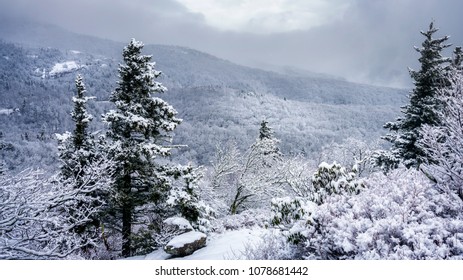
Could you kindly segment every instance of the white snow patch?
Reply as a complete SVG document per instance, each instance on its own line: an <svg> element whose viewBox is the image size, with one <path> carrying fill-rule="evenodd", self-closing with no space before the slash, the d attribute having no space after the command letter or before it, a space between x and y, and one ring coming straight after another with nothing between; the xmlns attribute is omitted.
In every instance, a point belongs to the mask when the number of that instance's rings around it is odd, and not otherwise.
<svg viewBox="0 0 463 280"><path fill-rule="evenodd" d="M82 67L75 62L77 61L65 61L67 62L60 63L56 63L53 67L51 71L49 73L50 76L55 76L61 74L72 72L81 68Z"/></svg>
<svg viewBox="0 0 463 280"><path fill-rule="evenodd" d="M9 56L3 56L4 59L9 60L10 60Z"/></svg>
<svg viewBox="0 0 463 280"><path fill-rule="evenodd" d="M167 253L162 249L159 249L145 256L141 256L141 259L152 260L165 260L170 258L171 256L171 255Z"/></svg>
<svg viewBox="0 0 463 280"><path fill-rule="evenodd" d="M245 247L249 244L256 244L262 240L262 235L265 231L265 229L259 228L253 229L242 229L235 231L227 231L222 234L216 236L212 236L208 242L206 247L198 250L191 255L185 257L182 259L193 260L217 260L232 259L241 253L245 251Z"/></svg>
<svg viewBox="0 0 463 280"><path fill-rule="evenodd" d="M75 54L81 54L81 52L77 50L70 50L70 53Z"/></svg>
<svg viewBox="0 0 463 280"><path fill-rule="evenodd" d="M65 133L61 134L55 134L56 137L59 142L65 142L72 137L72 134L70 132L66 131Z"/></svg>
<svg viewBox="0 0 463 280"><path fill-rule="evenodd" d="M45 68L41 69L42 68L38 68L34 70L34 73L41 76L42 79L45 79L47 75L46 70Z"/></svg>
<svg viewBox="0 0 463 280"><path fill-rule="evenodd" d="M10 115L15 112L18 112L19 110L18 108L12 109L6 109L2 108L4 109L0 109L0 115Z"/></svg>
<svg viewBox="0 0 463 280"><path fill-rule="evenodd" d="M226 231L222 233L211 233L207 240L207 246L196 251L191 255L181 258L176 258L174 259L187 260L227 260L236 258L240 253L244 252L247 245L252 244L257 244L262 241L262 236L266 231L265 229L257 227L253 229L243 229L232 231ZM170 258L172 256L168 254L161 248L145 256L137 256L130 259L163 260Z"/></svg>
<svg viewBox="0 0 463 280"><path fill-rule="evenodd" d="M180 217L170 217L172 218L168 218L163 222L167 225L176 226L180 229L186 229L193 230L193 228L190 223L189 221L184 218Z"/></svg>

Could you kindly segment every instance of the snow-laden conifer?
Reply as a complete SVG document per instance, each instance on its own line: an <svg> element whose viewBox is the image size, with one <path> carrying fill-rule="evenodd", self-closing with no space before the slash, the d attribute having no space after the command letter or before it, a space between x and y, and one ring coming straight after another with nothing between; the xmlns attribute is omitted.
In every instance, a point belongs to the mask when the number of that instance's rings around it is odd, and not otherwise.
<svg viewBox="0 0 463 280"><path fill-rule="evenodd" d="M74 106L71 116L74 122L75 126L73 133L67 132L61 135L57 134L58 143L59 157L62 162L61 171L63 179L67 179L73 177L78 179L85 171L85 167L93 160L96 155L95 144L94 140L89 134L88 127L93 118L86 108L88 101L94 99L93 97L86 96L86 89L81 75L78 75L75 80L76 92L72 99Z"/></svg>
<svg viewBox="0 0 463 280"><path fill-rule="evenodd" d="M89 133L88 127L93 118L86 108L88 101L94 99L95 97L86 96L86 89L81 75L78 75L75 80L76 92L72 99L74 106L73 110L70 114L75 124L74 131L56 135L58 142L59 157L61 161L61 171L58 177L59 183L68 188L78 190L85 186L90 186L91 191L82 193L82 197L67 214L76 219L78 214L86 209L98 209L98 211L91 211L91 216L87 217L87 221L72 228L75 233L90 240L99 240L100 244L95 242L89 243L87 247L82 249L88 254L91 246L98 246L104 243L101 237L101 228L103 224L103 210L108 206L109 194L109 189L101 184L102 180L109 184L111 169L111 165L105 154L103 147L105 142L103 138L97 139Z"/></svg>
<svg viewBox="0 0 463 280"><path fill-rule="evenodd" d="M420 31L425 38L421 48L415 47L416 51L420 53L419 61L421 65L420 71L410 70L411 77L413 78L415 87L409 96L409 104L403 107L403 116L398 118L395 122L388 123L384 126L392 132L383 138L392 143L392 148L394 155L402 161L406 167L417 167L421 164L429 161L429 155L417 143L422 137L420 130L424 125L435 126L440 124L438 113L441 109L442 105L438 97L441 89L448 86L448 82L446 78L446 69L451 59L443 56L440 52L451 45L445 44L449 37L445 36L437 39L433 36L438 30L431 21L428 31Z"/></svg>
<svg viewBox="0 0 463 280"><path fill-rule="evenodd" d="M162 221L175 211L166 204L173 188L189 171L186 167L170 165L165 158L171 154L172 146L172 137L171 133L181 121L177 116L177 111L165 101L155 95L165 92L166 88L156 80L162 72L155 70L155 63L151 62L152 56L142 54L143 44L133 39L123 50L123 56L124 64L120 65L118 86L112 94L111 99L116 108L102 117L109 127L108 136L113 140L108 152L115 163L114 183L113 185L116 195L114 199L114 211L117 218L121 220L122 240L122 256L131 256L135 250L131 242L134 232L134 225L141 219L146 219L148 213L152 216L152 220ZM190 213L193 220L198 217L198 213ZM188 208L189 203L185 203L183 207Z"/></svg>

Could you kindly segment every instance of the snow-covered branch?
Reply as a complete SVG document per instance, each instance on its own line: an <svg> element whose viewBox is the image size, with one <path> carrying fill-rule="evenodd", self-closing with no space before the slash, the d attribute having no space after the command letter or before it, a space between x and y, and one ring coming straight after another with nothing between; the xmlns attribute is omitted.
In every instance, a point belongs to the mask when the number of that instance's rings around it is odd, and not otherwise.
<svg viewBox="0 0 463 280"><path fill-rule="evenodd" d="M107 190L107 182L99 175L101 169L85 176L83 184L76 188L71 184L62 183L52 178L47 180L39 171L26 170L14 176L5 176L0 180L0 258L7 259L42 259L65 258L88 246L98 246L99 238L87 233L78 233L76 229L88 223L94 219L105 205L101 197ZM94 179L98 176L99 180Z"/></svg>

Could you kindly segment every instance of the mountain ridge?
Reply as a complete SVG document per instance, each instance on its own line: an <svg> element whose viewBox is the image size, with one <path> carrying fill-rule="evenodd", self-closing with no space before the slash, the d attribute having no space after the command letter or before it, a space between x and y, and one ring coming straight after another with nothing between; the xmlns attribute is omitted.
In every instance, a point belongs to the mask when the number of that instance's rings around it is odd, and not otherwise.
<svg viewBox="0 0 463 280"><path fill-rule="evenodd" d="M302 153L315 157L322 147L332 142L341 142L350 137L373 141L382 134L382 124L395 118L405 101L406 90L350 83L346 81L327 77L318 77L284 74L242 66L190 48L160 45L145 45L144 54L153 54L153 59L157 64L156 68L164 74L158 80L168 87L168 92L160 96L172 104L184 121L175 132L174 143L189 145L178 154L180 160L209 164L213 157L215 146L231 141L238 142L242 151L256 139L259 123L264 119L268 120L281 142L282 150L287 153ZM0 82L1 109L19 108L19 112L11 115L0 115L3 120L0 130L5 132L5 139L16 144L18 151L31 148L27 153L40 155L37 163L53 161L40 151L40 145L47 145L49 154L56 142L53 135L73 128L69 113L71 109L71 95L74 90L74 80L77 73L82 74L87 85L88 94L98 96L98 101L89 104L89 110L97 117L92 129L104 131L104 127L99 121L99 116L111 107L108 99L117 82L117 67L120 62L123 44L93 37L60 31L30 23L20 26L12 24L0 27L0 59L4 59L3 72ZM31 30L22 32L22 44L13 41L14 26ZM44 47L65 40L66 49ZM10 167L22 164L23 157L16 155L17 160L10 163ZM39 33L28 39L24 36L38 29ZM63 70L54 76L48 75L53 69ZM26 131L34 137L24 140ZM8 35L4 28L11 28ZM9 45L11 41L16 47Z"/></svg>

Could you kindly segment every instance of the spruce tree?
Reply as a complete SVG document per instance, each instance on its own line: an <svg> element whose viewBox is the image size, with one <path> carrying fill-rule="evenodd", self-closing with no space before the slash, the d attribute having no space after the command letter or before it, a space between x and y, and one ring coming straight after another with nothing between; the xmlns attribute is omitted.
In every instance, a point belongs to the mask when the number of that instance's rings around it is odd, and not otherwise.
<svg viewBox="0 0 463 280"><path fill-rule="evenodd" d="M96 245L95 242L100 240L100 225L104 209L108 199L108 194L107 187L101 182L108 182L107 173L110 173L110 166L102 151L100 142L95 140L88 132L88 127L93 118L93 116L87 112L86 105L88 101L95 98L86 96L86 89L81 75L78 75L75 80L76 92L72 99L74 106L73 110L70 114L75 124L75 128L73 133L67 132L63 134L57 134L59 157L62 162L61 171L59 175L59 181L63 186L80 194L75 200L75 204L63 215L67 215L70 221L75 220L83 220L86 222L81 222L73 227L72 231L77 234L82 238L84 243L90 244L82 248L85 253L89 253L89 249Z"/></svg>
<svg viewBox="0 0 463 280"><path fill-rule="evenodd" d="M451 64L451 68L455 69L457 71L461 71L462 69L463 55L463 51L461 46L456 46L453 52L453 56Z"/></svg>
<svg viewBox="0 0 463 280"><path fill-rule="evenodd" d="M415 47L416 51L422 55L419 59L422 68L418 71L410 70L411 77L413 78L415 87L409 96L409 104L403 107L403 117L398 118L395 122L387 123L384 127L388 129L392 132L383 138L392 143L392 150L394 155L401 160L407 168L414 167L418 168L420 164L428 162L429 158L426 152L417 143L422 137L420 129L423 125L435 126L440 124L438 113L442 106L438 96L442 89L449 85L446 79L446 69L450 59L441 55L441 51L451 45L445 43L450 37L446 36L436 39L432 36L438 31L432 21L427 32L420 31L425 38L421 48Z"/></svg>
<svg viewBox="0 0 463 280"><path fill-rule="evenodd" d="M76 90L76 95L73 99L74 105L74 109L71 116L76 126L74 131L73 140L74 147L77 149L87 146L89 141L87 129L89 124L92 120L93 116L88 113L86 109L86 104L88 100L94 99L94 97L89 97L85 96L86 91L82 76L78 75L75 82Z"/></svg>
<svg viewBox="0 0 463 280"><path fill-rule="evenodd" d="M268 121L263 120L260 127L259 132L259 136L255 143L252 145L251 149L256 149L258 153L262 154L262 158L265 166L270 166L274 164L272 162L279 160L282 156L278 146L279 140L274 137L272 128L268 126Z"/></svg>
<svg viewBox="0 0 463 280"><path fill-rule="evenodd" d="M259 130L259 138L260 140L267 139L271 139L273 135L272 131L270 127L268 127L268 121L264 120L261 122L261 126Z"/></svg>
<svg viewBox="0 0 463 280"><path fill-rule="evenodd" d="M171 184L171 180L182 176L182 172L174 167L164 164L158 163L159 159L169 156L172 148L171 144L172 138L170 134L182 120L175 117L177 113L166 101L151 95L165 92L166 88L160 83L154 80L162 73L154 69L155 63L151 62L152 56L141 54L143 43L133 40L124 48L123 53L124 64L119 67L119 80L117 88L113 92L110 100L115 104L116 110L111 110L102 117L109 126L108 136L113 140L109 153L115 164L114 181L113 188L116 194L115 199L115 211L119 214L122 224L122 254L125 258L133 253L133 247L131 243L132 227L136 220L136 216L144 215L137 212L149 203L155 205L154 211L162 211L159 207L167 198Z"/></svg>
<svg viewBox="0 0 463 280"><path fill-rule="evenodd" d="M85 96L86 92L85 84L81 75L78 75L75 80L76 92L75 96L72 99L74 106L71 116L75 124L75 128L72 134L68 132L62 135L58 135L59 145L59 157L63 163L61 169L62 181L71 178L76 178L76 181L79 185L79 182L83 176L82 172L85 172L85 168L89 165L90 161L95 157L95 142L89 137L88 130L88 126L94 117L86 111L86 105L88 101L94 99L94 97Z"/></svg>

